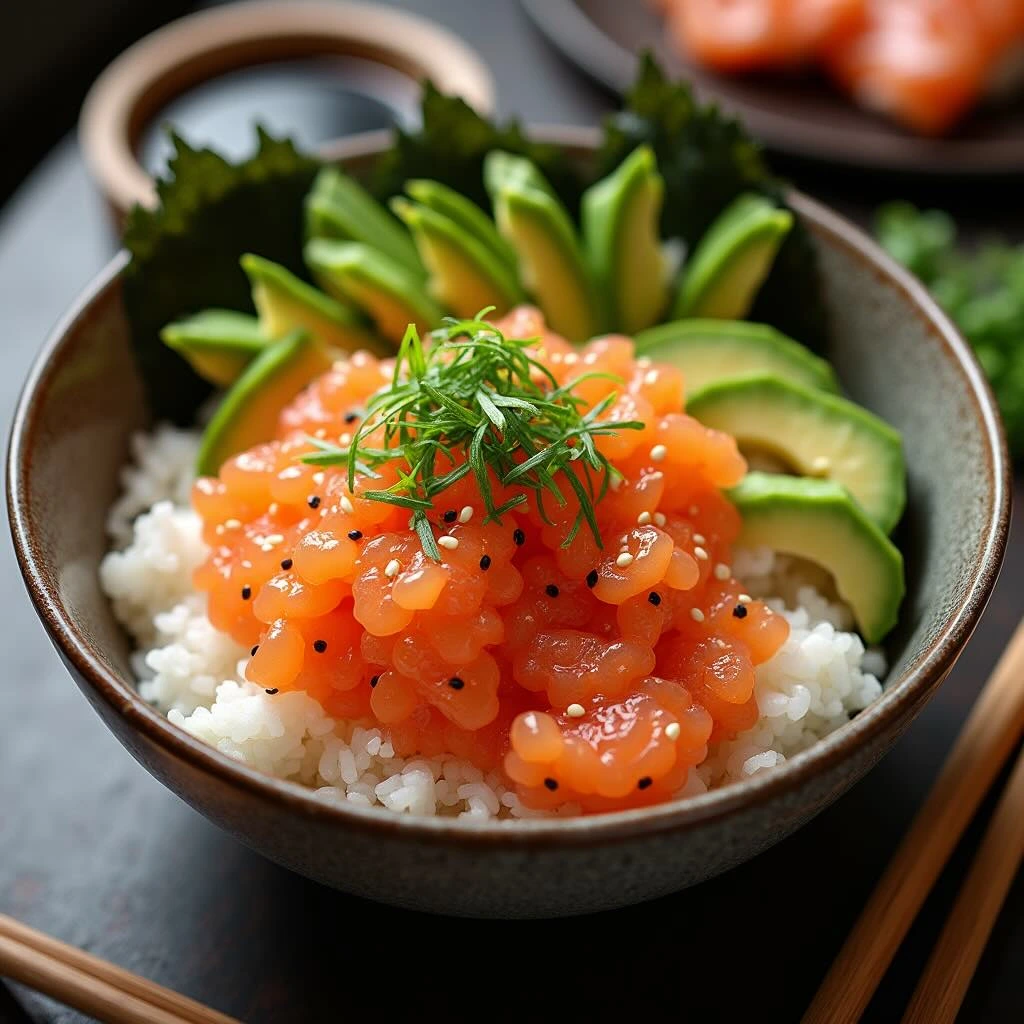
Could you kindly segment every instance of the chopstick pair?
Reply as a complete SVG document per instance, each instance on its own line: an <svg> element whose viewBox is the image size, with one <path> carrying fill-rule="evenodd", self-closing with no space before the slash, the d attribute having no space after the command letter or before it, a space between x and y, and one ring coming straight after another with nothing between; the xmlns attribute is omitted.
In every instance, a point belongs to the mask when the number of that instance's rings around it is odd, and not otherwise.
<svg viewBox="0 0 1024 1024"><path fill-rule="evenodd" d="M98 958L43 934L0 913L0 975L15 980L108 1024L240 1024L237 1020Z"/></svg>
<svg viewBox="0 0 1024 1024"><path fill-rule="evenodd" d="M904 838L804 1016L802 1024L854 1024L859 1021L901 942L976 810L1024 732L1024 620L1018 626L970 714L929 795ZM903 1018L903 1024L953 1024L989 935L1024 854L1024 754L1022 750L966 880Z"/></svg>

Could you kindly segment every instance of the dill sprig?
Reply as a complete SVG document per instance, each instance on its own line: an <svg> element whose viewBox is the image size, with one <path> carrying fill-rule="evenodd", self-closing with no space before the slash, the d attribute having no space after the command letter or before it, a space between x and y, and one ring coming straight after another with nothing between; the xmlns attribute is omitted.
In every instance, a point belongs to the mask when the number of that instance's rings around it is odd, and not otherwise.
<svg viewBox="0 0 1024 1024"><path fill-rule="evenodd" d="M564 543L569 545L586 522L598 545L602 544L594 508L618 472L595 446L596 437L645 426L642 422L601 419L616 400L615 387L622 380L609 374L587 372L560 386L545 365L528 354L537 339L510 339L485 319L488 309L472 319L450 319L424 343L413 324L408 327L398 352L392 382L369 398L363 419L347 448L310 438L320 451L302 457L304 462L324 466L346 465L349 490L353 490L357 474L377 479L376 467L397 458L404 464L397 482L387 489L362 491L361 497L410 509L410 527L416 531L426 554L437 561L440 556L429 517L434 497L472 472L486 508L486 521L501 522L502 515L527 502L527 491L534 491L544 522L552 523L543 504L548 497L564 508L572 491L580 505ZM609 395L591 407L573 391L581 382L597 378L610 380ZM491 474L502 484L522 487L524 492L496 505ZM377 448L365 443L372 433L380 437L381 427L385 446ZM568 467L579 462L579 474Z"/></svg>

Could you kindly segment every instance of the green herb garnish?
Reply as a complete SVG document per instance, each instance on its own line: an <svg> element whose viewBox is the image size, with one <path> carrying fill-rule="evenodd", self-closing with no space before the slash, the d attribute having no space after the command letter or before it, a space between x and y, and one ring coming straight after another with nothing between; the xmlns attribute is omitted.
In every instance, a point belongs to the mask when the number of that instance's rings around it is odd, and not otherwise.
<svg viewBox="0 0 1024 1024"><path fill-rule="evenodd" d="M1002 413L1011 451L1017 459L1024 457L1024 245L1014 247L1001 240L989 240L970 250L958 246L956 224L948 214L935 210L920 211L909 203L896 202L879 209L876 220L876 233L883 246L922 280L968 339L989 379Z"/></svg>
<svg viewBox="0 0 1024 1024"><path fill-rule="evenodd" d="M545 365L527 351L538 339L510 339L483 318L485 310L476 319L448 320L425 344L411 324L399 349L392 381L368 400L364 419L347 449L311 439L319 450L302 458L307 464L346 466L350 492L354 488L356 475L376 476L375 467L398 458L404 463L398 482L386 489L363 491L359 496L412 510L411 526L418 533L425 553L437 560L440 556L429 517L434 497L469 474L474 476L486 509L486 521L500 521L505 513L528 502L527 491L535 492L541 516L550 524L544 505L545 496L565 507L572 491L580 505L564 544L569 545L585 522L600 547L601 539L594 508L618 473L595 446L595 437L643 428L642 422L601 419L617 399L614 384L623 382L607 374L585 373L560 386ZM584 380L608 379L610 394L590 408L573 390ZM496 505L492 480L522 488L524 492ZM384 447L368 446L365 439L383 429Z"/></svg>

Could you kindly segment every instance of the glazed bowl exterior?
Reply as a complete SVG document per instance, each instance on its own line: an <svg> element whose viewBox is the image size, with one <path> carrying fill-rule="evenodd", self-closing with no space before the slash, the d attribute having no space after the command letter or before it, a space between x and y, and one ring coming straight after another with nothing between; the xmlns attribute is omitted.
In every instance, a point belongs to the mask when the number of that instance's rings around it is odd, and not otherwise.
<svg viewBox="0 0 1024 1024"><path fill-rule="evenodd" d="M886 644L891 666L886 693L844 727L778 768L695 798L627 812L570 819L502 822L471 826L457 820L400 817L383 811L325 803L302 787L247 768L179 730L136 694L130 663L130 645L99 586L97 568L107 548L105 521L134 432L151 424L143 387L133 356L120 285L126 257L118 256L88 289L45 345L26 384L13 424L8 463L8 504L14 543L31 598L71 676L115 735L146 769L201 813L267 857L333 887L400 906L470 916L541 917L601 910L655 898L709 878L759 853L812 818L863 776L896 741L944 679L968 640L991 592L1005 548L1009 520L1010 476L1003 434L991 394L966 344L924 290L858 230L810 199L795 193L790 201L814 240L832 326L828 352L849 395L902 430L909 469L909 509L896 537L906 556L909 587L899 626ZM330 154L357 170L388 141L375 135L344 140ZM568 146L584 161L594 149L596 134L578 129L548 129L537 133Z"/></svg>

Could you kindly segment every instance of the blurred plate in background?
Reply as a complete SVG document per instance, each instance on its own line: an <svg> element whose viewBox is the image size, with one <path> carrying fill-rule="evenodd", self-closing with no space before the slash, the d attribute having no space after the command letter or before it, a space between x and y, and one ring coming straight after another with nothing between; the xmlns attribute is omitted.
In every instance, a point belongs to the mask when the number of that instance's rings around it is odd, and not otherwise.
<svg viewBox="0 0 1024 1024"><path fill-rule="evenodd" d="M208 146L235 160L252 151L256 123L311 150L329 139L367 130L417 122L421 80L429 78L444 92L459 96L481 113L490 113L495 95L490 73L475 52L458 37L426 19L379 4L298 0L289 3L260 1L222 5L172 22L131 46L102 72L86 98L78 127L85 162L118 219L135 204L152 205L156 198L152 175L162 170L171 151L165 128L171 127L193 146Z"/></svg>
<svg viewBox="0 0 1024 1024"><path fill-rule="evenodd" d="M944 175L1007 174L1024 170L1024 108L1020 103L976 112L951 136L940 139L921 138L861 109L821 79L776 76L726 77L693 64L678 53L658 16L645 0L522 0L523 5L540 30L573 62L592 77L618 93L624 91L634 80L637 55L649 49L671 75L690 79L703 99L720 101L727 110L741 117L754 135L772 149L795 156L876 169Z"/></svg>

